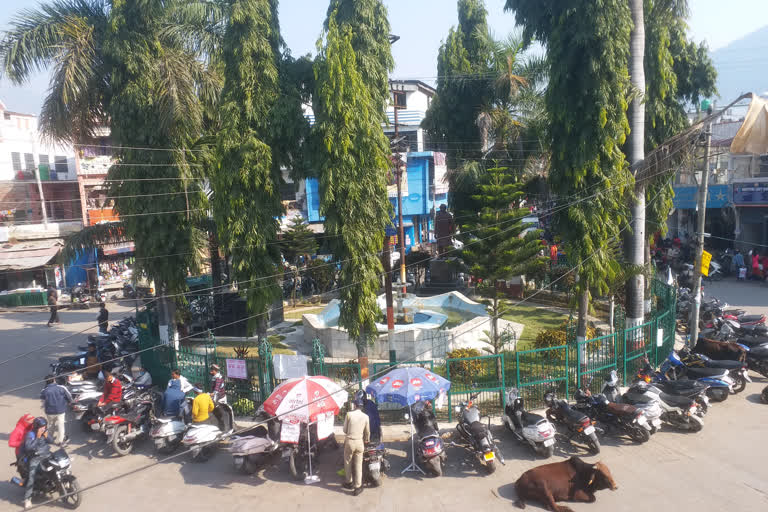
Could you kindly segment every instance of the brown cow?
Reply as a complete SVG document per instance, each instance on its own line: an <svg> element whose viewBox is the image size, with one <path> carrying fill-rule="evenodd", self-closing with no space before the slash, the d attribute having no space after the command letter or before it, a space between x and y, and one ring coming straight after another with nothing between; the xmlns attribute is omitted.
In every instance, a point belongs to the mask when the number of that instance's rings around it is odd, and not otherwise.
<svg viewBox="0 0 768 512"><path fill-rule="evenodd" d="M574 512L569 507L556 505L556 501L595 502L595 491L605 489L617 490L617 486L608 468L602 463L591 464L584 462L579 457L572 457L567 461L543 465L529 470L522 474L515 484L517 500L514 504L520 508L525 508L525 500L543 503L550 512Z"/></svg>
<svg viewBox="0 0 768 512"><path fill-rule="evenodd" d="M743 363L746 361L747 351L735 342L729 342L721 341L699 337L694 348L694 352L700 353L716 360L737 360Z"/></svg>

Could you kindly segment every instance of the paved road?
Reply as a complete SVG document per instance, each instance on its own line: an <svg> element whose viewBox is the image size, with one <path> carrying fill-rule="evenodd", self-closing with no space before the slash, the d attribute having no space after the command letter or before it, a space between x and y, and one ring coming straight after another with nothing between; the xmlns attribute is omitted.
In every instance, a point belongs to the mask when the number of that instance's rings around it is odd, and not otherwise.
<svg viewBox="0 0 768 512"><path fill-rule="evenodd" d="M336 471L341 467L341 451L322 455L320 471L321 482L310 486L291 481L284 461L251 477L234 472L229 454L220 452L206 464L194 464L186 455L145 468L156 462L149 446L141 446L136 454L118 459L96 439L85 438L77 429L72 430L73 469L84 487L134 471L131 475L87 491L80 511L134 511L148 507L181 510L234 510L238 508L260 509L329 511L369 509L385 511L422 510L516 510L511 503L515 495L512 484L523 471L540 463L530 452L514 443L502 429L495 430L508 463L491 476L481 476L458 448L449 448L449 462L444 476L438 479L399 475L408 462L406 443L395 443L391 448L392 474L380 489L368 489L358 498L351 497L341 487ZM768 381L753 374L756 381L742 393L714 406L705 419L705 429L696 435L665 430L656 434L647 445L636 446L624 440L606 439L601 457L586 460L603 460L611 469L620 489L614 492L602 491L594 505L573 504L574 511L633 511L651 508L654 512L707 511L755 511L768 509L768 470L765 434L768 423L768 405L759 404L758 394ZM96 311L62 313L63 324L52 332L45 327L45 313L0 313L0 362L54 340L53 335L66 335L94 325ZM0 393L43 376L49 362L84 341L83 334L38 353L4 365L0 374ZM0 396L0 440L5 440L20 414L39 411L38 393L41 385L36 385ZM12 468L0 463L0 510L17 510L23 492L5 482L14 474ZM748 297L749 292L739 284L721 285L736 297ZM559 446L554 461L579 452L568 445ZM768 313L766 306L748 304ZM7 448L5 460L12 460L11 450ZM118 317L117 307L112 306L112 317ZM748 305L726 298L732 305ZM40 510L60 510L57 505ZM530 504L528 510L544 510Z"/></svg>

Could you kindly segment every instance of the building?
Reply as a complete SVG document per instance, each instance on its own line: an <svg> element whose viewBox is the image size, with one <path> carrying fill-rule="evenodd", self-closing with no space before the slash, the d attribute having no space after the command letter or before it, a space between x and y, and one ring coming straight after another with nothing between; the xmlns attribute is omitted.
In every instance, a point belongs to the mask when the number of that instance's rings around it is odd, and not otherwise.
<svg viewBox="0 0 768 512"><path fill-rule="evenodd" d="M47 141L38 133L37 116L11 111L0 101L0 245L0 291L5 290L63 284L66 270L54 263L66 235L79 231L83 227L74 151L71 146Z"/></svg>
<svg viewBox="0 0 768 512"><path fill-rule="evenodd" d="M404 138L399 147L403 152L401 158L405 164L405 171L401 179L403 203L403 223L407 249L430 241L434 214L441 204L447 203L448 186L444 179L446 173L445 154L429 151L430 143L421 125L435 93L434 89L421 81L413 80L390 81L394 94L387 110L388 123L381 128L392 141L395 136L395 107L397 107L397 134L399 139ZM321 233L323 219L320 214L320 193L318 179L309 177L296 186L295 200L288 209L288 218L298 215L303 216L315 232ZM391 169L384 169L388 176L388 194L395 213L394 223L397 224L397 181ZM305 114L312 125L314 117L310 107L306 105Z"/></svg>

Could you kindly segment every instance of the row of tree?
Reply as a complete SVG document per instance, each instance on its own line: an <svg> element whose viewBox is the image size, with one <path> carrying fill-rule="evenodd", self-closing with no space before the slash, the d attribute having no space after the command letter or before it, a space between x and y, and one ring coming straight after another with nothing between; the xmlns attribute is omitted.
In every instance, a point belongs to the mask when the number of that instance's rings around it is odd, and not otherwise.
<svg viewBox="0 0 768 512"><path fill-rule="evenodd" d="M209 241L228 255L232 277L247 298L251 325L263 330L267 307L280 296L279 218L284 212L280 194L281 169L289 169L295 179L312 173L320 179L325 230L335 256L344 262L340 275L342 310L340 323L362 341L373 334L378 313L375 300L381 266L378 256L391 215L384 172L389 166L389 144L381 128L389 95L388 74L393 67L387 11L380 0L330 0L316 59L292 58L280 35L277 0L51 0L38 8L19 12L0 43L1 73L20 85L37 69L54 68L49 91L42 108L41 129L49 138L87 146L100 127L109 126L116 161L108 174L109 196L113 196L120 223L90 227L68 241L67 256L104 241L134 240L138 270L155 281L159 296L185 292L185 276L198 265L198 249ZM161 300L161 324L172 325L173 301ZM312 103L316 122L312 129L303 114L302 105Z"/></svg>

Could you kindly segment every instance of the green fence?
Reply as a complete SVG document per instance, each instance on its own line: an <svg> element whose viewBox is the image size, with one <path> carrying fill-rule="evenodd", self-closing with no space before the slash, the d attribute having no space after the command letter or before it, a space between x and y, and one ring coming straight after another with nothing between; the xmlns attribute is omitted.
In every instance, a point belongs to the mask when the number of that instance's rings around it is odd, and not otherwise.
<svg viewBox="0 0 768 512"><path fill-rule="evenodd" d="M36 306L42 306L47 304L47 296L45 291L31 291L26 291L0 295L0 307Z"/></svg>
<svg viewBox="0 0 768 512"><path fill-rule="evenodd" d="M517 387L528 408L534 408L542 404L544 394L551 389L561 396L569 396L572 379L570 374L571 362L571 347L567 345L514 352L514 367L508 366L506 387Z"/></svg>
<svg viewBox="0 0 768 512"><path fill-rule="evenodd" d="M445 377L452 383L448 396L448 422L453 419L453 407L461 402L469 400L471 395L477 395L474 401L478 406L481 412L488 415L498 415L504 409L505 399L504 354L495 355L447 359L445 367Z"/></svg>

